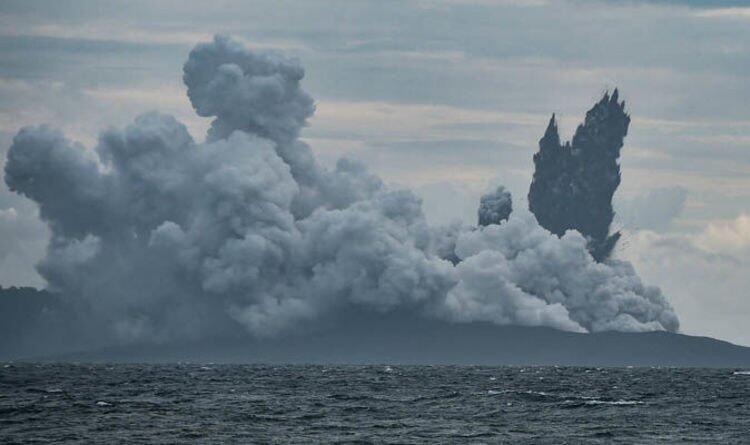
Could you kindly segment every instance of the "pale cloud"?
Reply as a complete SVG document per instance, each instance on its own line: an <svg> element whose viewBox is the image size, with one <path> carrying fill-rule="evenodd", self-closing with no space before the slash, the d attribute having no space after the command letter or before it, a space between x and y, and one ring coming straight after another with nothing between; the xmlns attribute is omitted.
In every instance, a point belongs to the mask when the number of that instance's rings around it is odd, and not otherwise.
<svg viewBox="0 0 750 445"><path fill-rule="evenodd" d="M355 136L361 139L376 139L380 141L421 140L419 141L442 140L448 138L485 139L488 133L478 134L476 125L480 125L487 130L493 130L494 136L498 138L508 136L502 131L503 125L513 125L519 127L527 127L536 132L549 118L548 114L497 112L441 105L405 104L386 102L362 102L318 101L315 115L311 121L309 133L330 135L343 134L345 138ZM522 139L508 142L527 143L529 139ZM467 125L462 131L461 125Z"/></svg>
<svg viewBox="0 0 750 445"><path fill-rule="evenodd" d="M750 286L750 277L747 273L750 267L750 250L729 252L713 251L720 246L714 243L709 251L703 248L701 239L707 235L708 231L700 234L684 235L660 234L649 231L626 232L618 249L618 255L632 262L641 276L648 282L660 286L680 316L682 332L690 334L709 336L726 339L739 344L750 345L750 332L747 328L747 315L750 311L750 301L747 297L747 290ZM718 239L726 241L726 233L722 232ZM711 233L713 243L717 234Z"/></svg>
<svg viewBox="0 0 750 445"><path fill-rule="evenodd" d="M731 7L727 8L700 9L693 12L693 15L697 17L709 19L720 19L743 20L750 20L750 7Z"/></svg>
<svg viewBox="0 0 750 445"><path fill-rule="evenodd" d="M186 124L191 134L198 139L202 139L210 125L210 119L199 117L193 112L186 95L184 86L171 84L150 88L132 88L126 89L110 88L84 89L83 93L108 110L119 115L134 116L148 110L157 110L174 115Z"/></svg>
<svg viewBox="0 0 750 445"><path fill-rule="evenodd" d="M744 213L731 220L714 221L709 223L702 232L696 237L696 244L705 250L716 253L723 253L727 252L734 253L747 251L750 246L750 216Z"/></svg>
<svg viewBox="0 0 750 445"><path fill-rule="evenodd" d="M0 36L21 37L43 37L57 39L69 39L111 41L147 45L173 45L192 46L195 42L210 40L216 31L207 28L203 30L184 30L155 27L143 27L134 22L126 23L119 21L104 21L93 23L81 23L67 24L45 23L29 26L18 26L11 20L0 20ZM262 50L291 51L289 50L302 51L308 47L302 42L290 39L266 39L262 41L237 38L244 44L254 49Z"/></svg>
<svg viewBox="0 0 750 445"><path fill-rule="evenodd" d="M450 5L473 5L496 6L500 5L513 6L530 6L534 7L543 6L551 4L551 0L413 0L422 7L427 7L438 8L447 4Z"/></svg>
<svg viewBox="0 0 750 445"><path fill-rule="evenodd" d="M616 222L631 230L651 230L662 231L667 230L684 209L688 194L687 189L680 187L653 188L629 199L618 194L615 200Z"/></svg>
<svg viewBox="0 0 750 445"><path fill-rule="evenodd" d="M111 40L130 43L153 44L178 44L189 45L193 42L207 40L213 36L209 33L185 31L151 30L135 27L131 24L124 24L120 22L107 22L76 24L65 24L45 23L29 26L16 26L12 20L1 20L2 28L0 35L5 36L31 36L70 39L80 39Z"/></svg>

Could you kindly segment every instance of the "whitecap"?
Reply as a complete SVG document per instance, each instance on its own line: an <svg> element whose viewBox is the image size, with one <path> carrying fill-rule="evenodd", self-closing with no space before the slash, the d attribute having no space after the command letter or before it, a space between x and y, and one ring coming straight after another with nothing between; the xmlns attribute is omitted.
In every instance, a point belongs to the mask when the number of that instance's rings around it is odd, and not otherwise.
<svg viewBox="0 0 750 445"><path fill-rule="evenodd" d="M111 406L111 404L107 402L103 401L97 401L96 404L98 406L104 407L109 406Z"/></svg>
<svg viewBox="0 0 750 445"><path fill-rule="evenodd" d="M545 397L554 397L554 396L548 393L540 391L535 391L529 390L524 393L528 394L532 394Z"/></svg>
<svg viewBox="0 0 750 445"><path fill-rule="evenodd" d="M521 392L518 391L510 390L509 389L497 390L491 389L487 391L488 396L489 395L507 394L516 393L516 394Z"/></svg>
<svg viewBox="0 0 750 445"><path fill-rule="evenodd" d="M593 399L595 400L587 400L585 403L589 405L637 405L644 403L640 401L628 400L622 400L608 401Z"/></svg>
<svg viewBox="0 0 750 445"><path fill-rule="evenodd" d="M750 375L750 371L735 371L734 370L733 375Z"/></svg>

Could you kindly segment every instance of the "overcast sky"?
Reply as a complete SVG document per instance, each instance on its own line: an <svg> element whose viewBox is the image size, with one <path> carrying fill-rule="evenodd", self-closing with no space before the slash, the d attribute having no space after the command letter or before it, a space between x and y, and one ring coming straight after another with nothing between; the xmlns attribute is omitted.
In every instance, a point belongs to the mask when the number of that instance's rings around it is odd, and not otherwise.
<svg viewBox="0 0 750 445"><path fill-rule="evenodd" d="M686 1L618 2L525 0L246 2L131 1L114 4L96 1L37 2L25 0L0 2L0 148L3 160L14 133L24 125L46 123L62 128L69 137L91 147L100 131L110 125L123 126L144 111L156 109L173 114L188 125L195 139L202 139L210 121L196 117L186 97L180 70L191 47L217 33L229 34L256 48L282 51L299 58L306 70L305 87L316 100L317 111L303 135L325 165L344 155L359 159L390 183L414 189L424 199L427 216L437 224L457 218L473 224L479 195L498 183L512 190L516 208L523 208L532 170L531 158L552 112L557 113L563 138L569 138L589 107L606 91L618 86L633 119L622 154L623 181L615 199L619 225L626 233L615 255L633 261L646 283L660 285L675 306L685 333L714 336L750 346L750 155L750 3L737 1ZM48 236L31 203L8 192L4 184L0 190L0 284L45 286L33 266L43 255Z"/></svg>

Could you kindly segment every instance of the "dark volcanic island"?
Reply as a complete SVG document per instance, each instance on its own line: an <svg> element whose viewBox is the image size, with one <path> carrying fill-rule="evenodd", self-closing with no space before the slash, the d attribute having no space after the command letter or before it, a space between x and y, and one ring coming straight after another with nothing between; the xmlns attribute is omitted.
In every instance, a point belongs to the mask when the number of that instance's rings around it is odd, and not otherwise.
<svg viewBox="0 0 750 445"><path fill-rule="evenodd" d="M665 366L750 368L750 349L715 339L664 332L626 333L612 331L592 334L566 332L544 327L500 326L484 322L461 324L397 314L347 313L326 321L311 331L270 339L254 339L239 335L161 344L143 343L76 351L65 337L41 336L31 330L40 328L38 320L42 313L59 310L59 302L53 295L29 289L4 289L0 295L0 313L4 322L0 327L0 360L43 361L162 363L190 362L207 363L350 364L556 365L561 366ZM64 335L77 336L75 330L68 327Z"/></svg>
<svg viewBox="0 0 750 445"><path fill-rule="evenodd" d="M609 233L613 217L612 198L620 182L619 154L631 120L617 91L605 95L588 113L570 142L561 143L554 114L534 156L535 170L528 197L532 215L514 212L510 193L502 186L480 197L477 226L431 227L421 210L421 200L409 190L394 190L356 161L341 158L332 169L320 165L300 134L315 110L313 98L301 88L305 70L295 61L274 53L257 53L225 36L194 47L182 71L188 95L197 115L214 118L204 141L197 141L176 118L154 112L139 116L129 127L103 131L94 150L87 150L48 125L20 129L8 151L4 179L9 189L35 202L52 236L37 270L49 285L47 290L0 288L0 360L173 362L188 361L291 363L365 363L601 365L750 366L750 349L711 339L680 335L678 317L660 289L643 283L631 264L611 255L620 233Z"/></svg>

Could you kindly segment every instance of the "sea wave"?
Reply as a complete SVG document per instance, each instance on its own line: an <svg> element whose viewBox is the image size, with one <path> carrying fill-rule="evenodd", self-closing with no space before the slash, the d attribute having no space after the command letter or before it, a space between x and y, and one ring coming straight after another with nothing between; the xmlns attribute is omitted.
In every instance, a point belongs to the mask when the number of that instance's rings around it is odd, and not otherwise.
<svg viewBox="0 0 750 445"><path fill-rule="evenodd" d="M592 399L585 402L588 405L639 405L645 403L641 401L631 400L614 400L610 401L604 400Z"/></svg>

